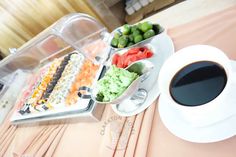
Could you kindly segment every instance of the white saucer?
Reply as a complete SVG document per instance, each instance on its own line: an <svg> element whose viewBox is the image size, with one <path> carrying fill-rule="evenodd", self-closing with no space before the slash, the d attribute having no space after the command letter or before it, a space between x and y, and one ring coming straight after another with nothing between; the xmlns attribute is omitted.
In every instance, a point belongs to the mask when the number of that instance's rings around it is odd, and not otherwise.
<svg viewBox="0 0 236 157"><path fill-rule="evenodd" d="M159 109L160 117L163 123L169 130L171 132L178 137L188 141L199 143L207 143L220 141L231 137L235 135L236 135L236 114L235 114L213 124L199 127L192 125L190 122L186 121L180 113L175 111L175 110L171 104L172 102L165 96L161 94L159 98ZM236 95L235 90L236 92L236 80L232 83L231 87L232 87L229 92L230 93L226 99L224 103L230 104L228 106L232 106L232 110L236 111L236 97L233 95ZM233 69L233 73L236 74L236 61L231 60L231 64Z"/></svg>
<svg viewBox="0 0 236 157"><path fill-rule="evenodd" d="M188 122L177 112L175 110L170 104L171 102L166 96L161 94L159 98L159 109L160 117L163 123L168 129L169 131L178 137L191 142L202 143L207 143L220 141L231 137L235 135L236 135L236 115L234 115L216 123L202 127L197 127L192 125ZM230 102L235 102L235 100Z"/></svg>
<svg viewBox="0 0 236 157"><path fill-rule="evenodd" d="M157 80L158 82L158 77L161 67L166 59L171 56L174 52L174 47L173 43L171 39L166 33L161 33L163 34L158 35L152 39L150 43L147 45L151 45L154 55L151 59L151 60L154 64L154 68L150 76L140 85L139 89L143 89L148 92L147 96L143 104L141 105L137 108L132 107L132 102L129 102L129 100L123 102L123 103L115 105L112 105L112 110L113 108L114 112L121 116L132 116L137 114L143 111L153 103L155 99L159 96L160 92L159 90Z"/></svg>

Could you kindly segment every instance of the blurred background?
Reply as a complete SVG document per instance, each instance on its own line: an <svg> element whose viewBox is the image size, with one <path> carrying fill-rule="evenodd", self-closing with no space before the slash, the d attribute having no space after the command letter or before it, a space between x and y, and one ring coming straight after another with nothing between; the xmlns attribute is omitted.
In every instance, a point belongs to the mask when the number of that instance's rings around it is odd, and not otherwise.
<svg viewBox="0 0 236 157"><path fill-rule="evenodd" d="M168 7L183 1L184 0L0 0L0 33L1 37L0 44L0 60L9 54L9 48L17 48L24 44L46 28L65 15L69 13L80 12L88 14L94 17L107 27L110 31L121 25L125 23L135 23L155 13Z"/></svg>

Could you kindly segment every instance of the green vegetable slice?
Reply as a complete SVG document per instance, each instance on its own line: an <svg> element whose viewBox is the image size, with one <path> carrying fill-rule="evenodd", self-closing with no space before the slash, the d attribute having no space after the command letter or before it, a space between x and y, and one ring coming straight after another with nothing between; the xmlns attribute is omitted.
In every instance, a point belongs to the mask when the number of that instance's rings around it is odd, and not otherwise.
<svg viewBox="0 0 236 157"><path fill-rule="evenodd" d="M126 24L123 26L123 31L121 32L125 35L128 35L129 34L131 30L130 25Z"/></svg>
<svg viewBox="0 0 236 157"><path fill-rule="evenodd" d="M118 45L118 39L114 38L113 38L111 42L111 44L113 47L117 47Z"/></svg>
<svg viewBox="0 0 236 157"><path fill-rule="evenodd" d="M128 37L126 36L121 36L119 39L118 43L118 47L121 48L127 47L126 46L128 43Z"/></svg>
<svg viewBox="0 0 236 157"><path fill-rule="evenodd" d="M155 36L155 33L153 29L152 29L148 30L148 31L144 33L144 39L147 39L153 36Z"/></svg>
<svg viewBox="0 0 236 157"><path fill-rule="evenodd" d="M138 35L134 37L134 42L137 43L142 41L143 40L143 36L142 35Z"/></svg>
<svg viewBox="0 0 236 157"><path fill-rule="evenodd" d="M144 22L143 24L142 22L141 29L143 33L144 31L144 33L153 28L153 25L149 22Z"/></svg>

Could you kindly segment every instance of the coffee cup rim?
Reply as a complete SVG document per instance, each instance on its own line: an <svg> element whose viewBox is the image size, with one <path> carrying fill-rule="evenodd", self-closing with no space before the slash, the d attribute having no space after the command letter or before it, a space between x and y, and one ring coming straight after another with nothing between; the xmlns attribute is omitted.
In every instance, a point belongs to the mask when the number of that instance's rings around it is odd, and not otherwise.
<svg viewBox="0 0 236 157"><path fill-rule="evenodd" d="M160 71L159 76L159 85L161 94L165 94L171 101L176 107L181 108L185 110L193 110L194 107L195 111L198 107L200 109L213 106L213 104L216 104L220 102L221 97L223 97L228 90L230 85L231 79L230 74L231 76L231 67L229 58L220 50L217 48L211 46L205 45L194 45L182 49L178 51L169 58L168 59L164 64ZM195 106L186 106L178 103L173 99L169 90L169 87L171 83L171 81L177 72L181 70L184 67L188 65L194 63L199 62L201 61L209 61L214 62L220 65L224 68L225 71L227 76L227 80L226 84L224 88L218 96L212 100L204 104L199 105ZM171 67L172 68L178 66L173 64L173 61L180 58L191 55L195 55L195 51L193 51L194 49L201 50L205 50L210 51L209 55L212 55L213 53L217 54L218 57L221 57L217 60L215 60L211 58L204 58L206 59L191 61L193 60L187 61L183 61L180 68L175 68L178 70L174 70L169 77L170 78L165 78L166 71L169 71ZM203 57L203 58L208 56L205 54L201 56Z"/></svg>

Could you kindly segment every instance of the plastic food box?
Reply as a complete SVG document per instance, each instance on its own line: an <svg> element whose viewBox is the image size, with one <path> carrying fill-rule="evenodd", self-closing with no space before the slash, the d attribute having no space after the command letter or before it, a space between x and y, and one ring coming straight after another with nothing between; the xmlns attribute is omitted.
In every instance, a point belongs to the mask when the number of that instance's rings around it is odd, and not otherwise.
<svg viewBox="0 0 236 157"><path fill-rule="evenodd" d="M96 121L100 120L104 109L104 105L98 105L91 100L82 100L68 107L63 106L42 112L38 112L25 114L21 114L20 112L19 104L22 103L22 98L24 94L30 87L30 82L32 83L34 76L40 75L40 71L46 67L51 65L55 59L61 59L71 53L80 53L84 58L84 60L89 60L95 65L99 67L93 81L96 81L100 76L104 70L103 64L108 58L110 51L109 45L106 44L106 38L108 33L106 28L93 18L87 15L78 13L73 13L62 18L21 47L12 52L10 55L0 62L0 81L4 88L0 92L0 100L3 99L3 95L7 93L11 95L11 91L4 87L11 87L13 88L18 87L15 92L18 92L18 96L13 96L12 98L11 104L15 106L15 112L11 118L12 123L40 122L43 121L65 119L69 119L73 117L73 120L84 121ZM8 79L14 77L12 82L18 81L19 75L21 78L22 86L18 86L16 83L10 84ZM37 85L31 89L35 90ZM18 73L17 77L15 76L16 72Z"/></svg>

